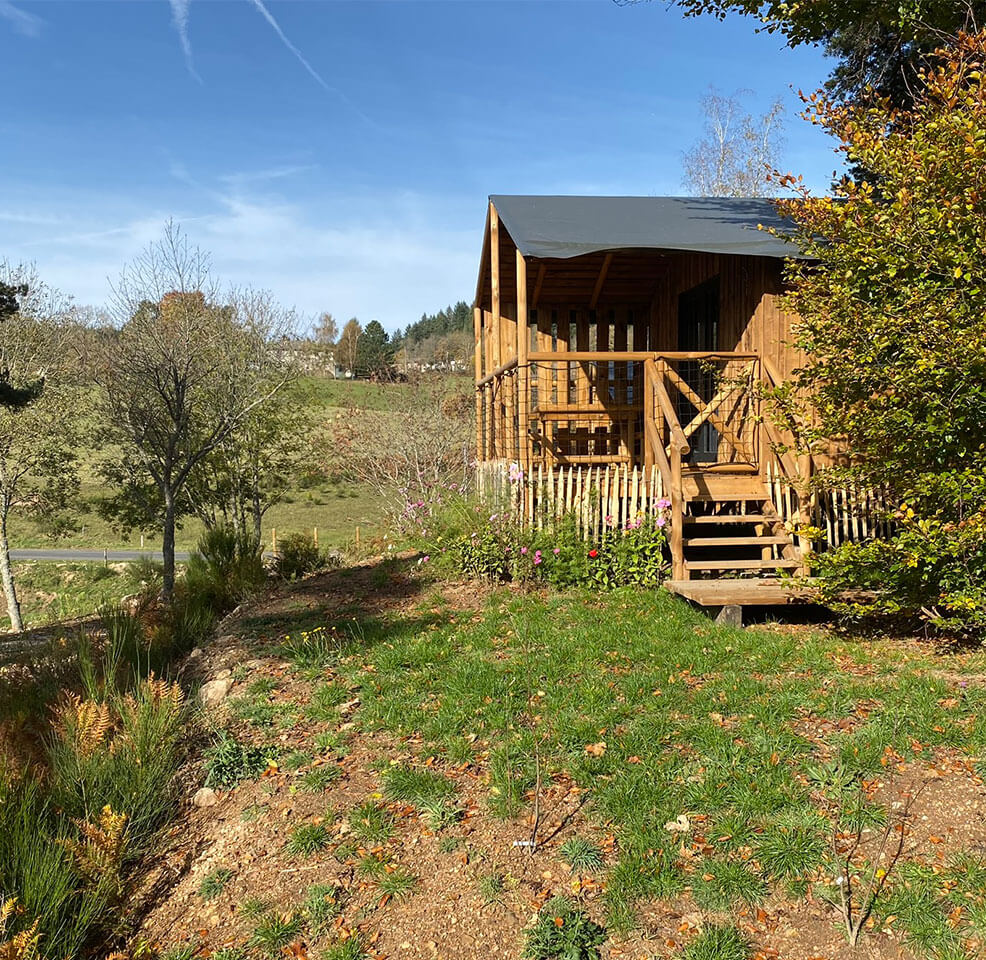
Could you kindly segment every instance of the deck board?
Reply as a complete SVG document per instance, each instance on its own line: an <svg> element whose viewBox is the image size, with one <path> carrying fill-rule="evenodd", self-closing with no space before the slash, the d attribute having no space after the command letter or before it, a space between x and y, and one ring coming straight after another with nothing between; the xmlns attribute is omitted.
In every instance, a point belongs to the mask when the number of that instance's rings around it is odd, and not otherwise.
<svg viewBox="0 0 986 960"><path fill-rule="evenodd" d="M738 579L699 580L673 580L665 582L665 587L672 592L703 606L717 606L736 605L743 606L766 605L783 605L793 603L812 603L810 585L773 579Z"/></svg>

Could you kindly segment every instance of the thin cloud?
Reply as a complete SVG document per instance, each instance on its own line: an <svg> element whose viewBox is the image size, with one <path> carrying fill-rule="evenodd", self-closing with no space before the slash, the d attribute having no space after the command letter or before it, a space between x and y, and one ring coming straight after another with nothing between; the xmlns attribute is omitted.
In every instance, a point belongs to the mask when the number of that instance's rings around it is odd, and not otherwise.
<svg viewBox="0 0 986 960"><path fill-rule="evenodd" d="M179 37L187 68L191 76L200 83L203 83L194 66L192 51L188 30L189 11L191 0L169 0L174 25Z"/></svg>
<svg viewBox="0 0 986 960"><path fill-rule="evenodd" d="M301 52L288 38L276 20L261 0L249 0L253 5L268 22L284 45L297 59L322 88L331 93L338 93L338 91L328 85L318 72L314 69Z"/></svg>
<svg viewBox="0 0 986 960"><path fill-rule="evenodd" d="M296 58L317 83L327 92L336 96L364 121L370 126L377 127L373 120L360 110L341 90L328 84L309 62L297 47L292 43L262 0L248 0L261 15L267 21L283 44Z"/></svg>
<svg viewBox="0 0 986 960"><path fill-rule="evenodd" d="M44 21L36 15L21 9L8 0L0 0L0 17L12 23L15 30L25 36L36 37L40 34Z"/></svg>

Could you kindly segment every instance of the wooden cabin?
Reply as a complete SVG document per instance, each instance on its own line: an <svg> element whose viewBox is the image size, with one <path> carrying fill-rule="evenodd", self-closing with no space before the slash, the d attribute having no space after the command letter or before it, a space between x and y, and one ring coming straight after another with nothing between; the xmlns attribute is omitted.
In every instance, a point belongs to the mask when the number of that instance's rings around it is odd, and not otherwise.
<svg viewBox="0 0 986 960"><path fill-rule="evenodd" d="M510 489L516 508L530 524L571 511L587 535L624 523L670 499L671 587L695 600L715 604L784 602L790 595L777 574L806 571L808 546L795 534L799 524L814 521L828 526L831 540L851 534L849 512L807 500L811 461L783 451L790 440L762 414L759 385L774 386L787 379L802 359L788 343L795 318L780 307L783 261L798 251L765 228L783 226L771 202L759 199L642 197L491 196L474 306L478 481L484 489ZM514 482L504 480L512 463Z"/></svg>

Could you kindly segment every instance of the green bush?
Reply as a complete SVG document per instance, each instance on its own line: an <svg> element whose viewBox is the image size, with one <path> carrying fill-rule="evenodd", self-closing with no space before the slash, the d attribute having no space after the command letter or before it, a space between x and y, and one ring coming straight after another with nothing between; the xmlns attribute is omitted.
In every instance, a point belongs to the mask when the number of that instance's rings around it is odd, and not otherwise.
<svg viewBox="0 0 986 960"><path fill-rule="evenodd" d="M261 546L253 536L222 526L204 532L189 559L185 576L185 583L189 594L206 603L218 615L232 609L242 600L258 590L266 579Z"/></svg>
<svg viewBox="0 0 986 960"><path fill-rule="evenodd" d="M245 746L225 732L207 753L207 770L206 785L223 789L232 789L243 780L256 778L264 772L277 757L277 748L270 747Z"/></svg>
<svg viewBox="0 0 986 960"><path fill-rule="evenodd" d="M536 960L593 960L601 955L599 948L607 938L606 929L593 921L582 911L575 908L567 898L555 897L547 902L539 913L536 923L527 931L523 957Z"/></svg>
<svg viewBox="0 0 986 960"><path fill-rule="evenodd" d="M444 506L428 519L418 540L426 562L435 564L451 575L496 581L545 582L557 587L592 586L608 589L623 586L655 587L665 579L668 570L665 513L641 515L621 526L604 517L601 534L589 542L580 534L575 516L569 513L560 518L544 518L540 529L520 525L505 513L491 513L480 504L461 502Z"/></svg>
<svg viewBox="0 0 986 960"><path fill-rule="evenodd" d="M302 533L294 533L286 536L278 542L277 573L286 580L295 580L324 568L326 564L325 556L319 549L312 537Z"/></svg>
<svg viewBox="0 0 986 960"><path fill-rule="evenodd" d="M0 891L16 900L17 908L10 933L30 928L36 920L43 957L74 957L82 955L118 928L120 911L128 893L130 868L147 852L158 829L176 809L175 772L182 756L185 705L179 688L156 680L140 683L131 694L115 692L102 701L66 698L58 709L46 755L47 780L42 780L31 770L15 781L0 781Z"/></svg>

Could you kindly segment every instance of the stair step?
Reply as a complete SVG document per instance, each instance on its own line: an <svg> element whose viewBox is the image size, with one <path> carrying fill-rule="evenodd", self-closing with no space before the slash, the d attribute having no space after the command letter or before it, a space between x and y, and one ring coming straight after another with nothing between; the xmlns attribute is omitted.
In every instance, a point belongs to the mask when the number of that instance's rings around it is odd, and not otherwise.
<svg viewBox="0 0 986 960"><path fill-rule="evenodd" d="M792 544L790 538L785 536L763 535L765 536L752 536L696 537L686 538L682 541L684 546L701 547L724 546L767 546L775 544L779 545Z"/></svg>
<svg viewBox="0 0 986 960"><path fill-rule="evenodd" d="M761 513L730 514L687 516L683 518L685 524L768 524L775 520Z"/></svg>
<svg viewBox="0 0 986 960"><path fill-rule="evenodd" d="M686 570L753 570L758 569L762 570L783 568L788 569L796 568L801 566L801 561L793 559L773 559L769 560L718 560L686 561L684 565Z"/></svg>

